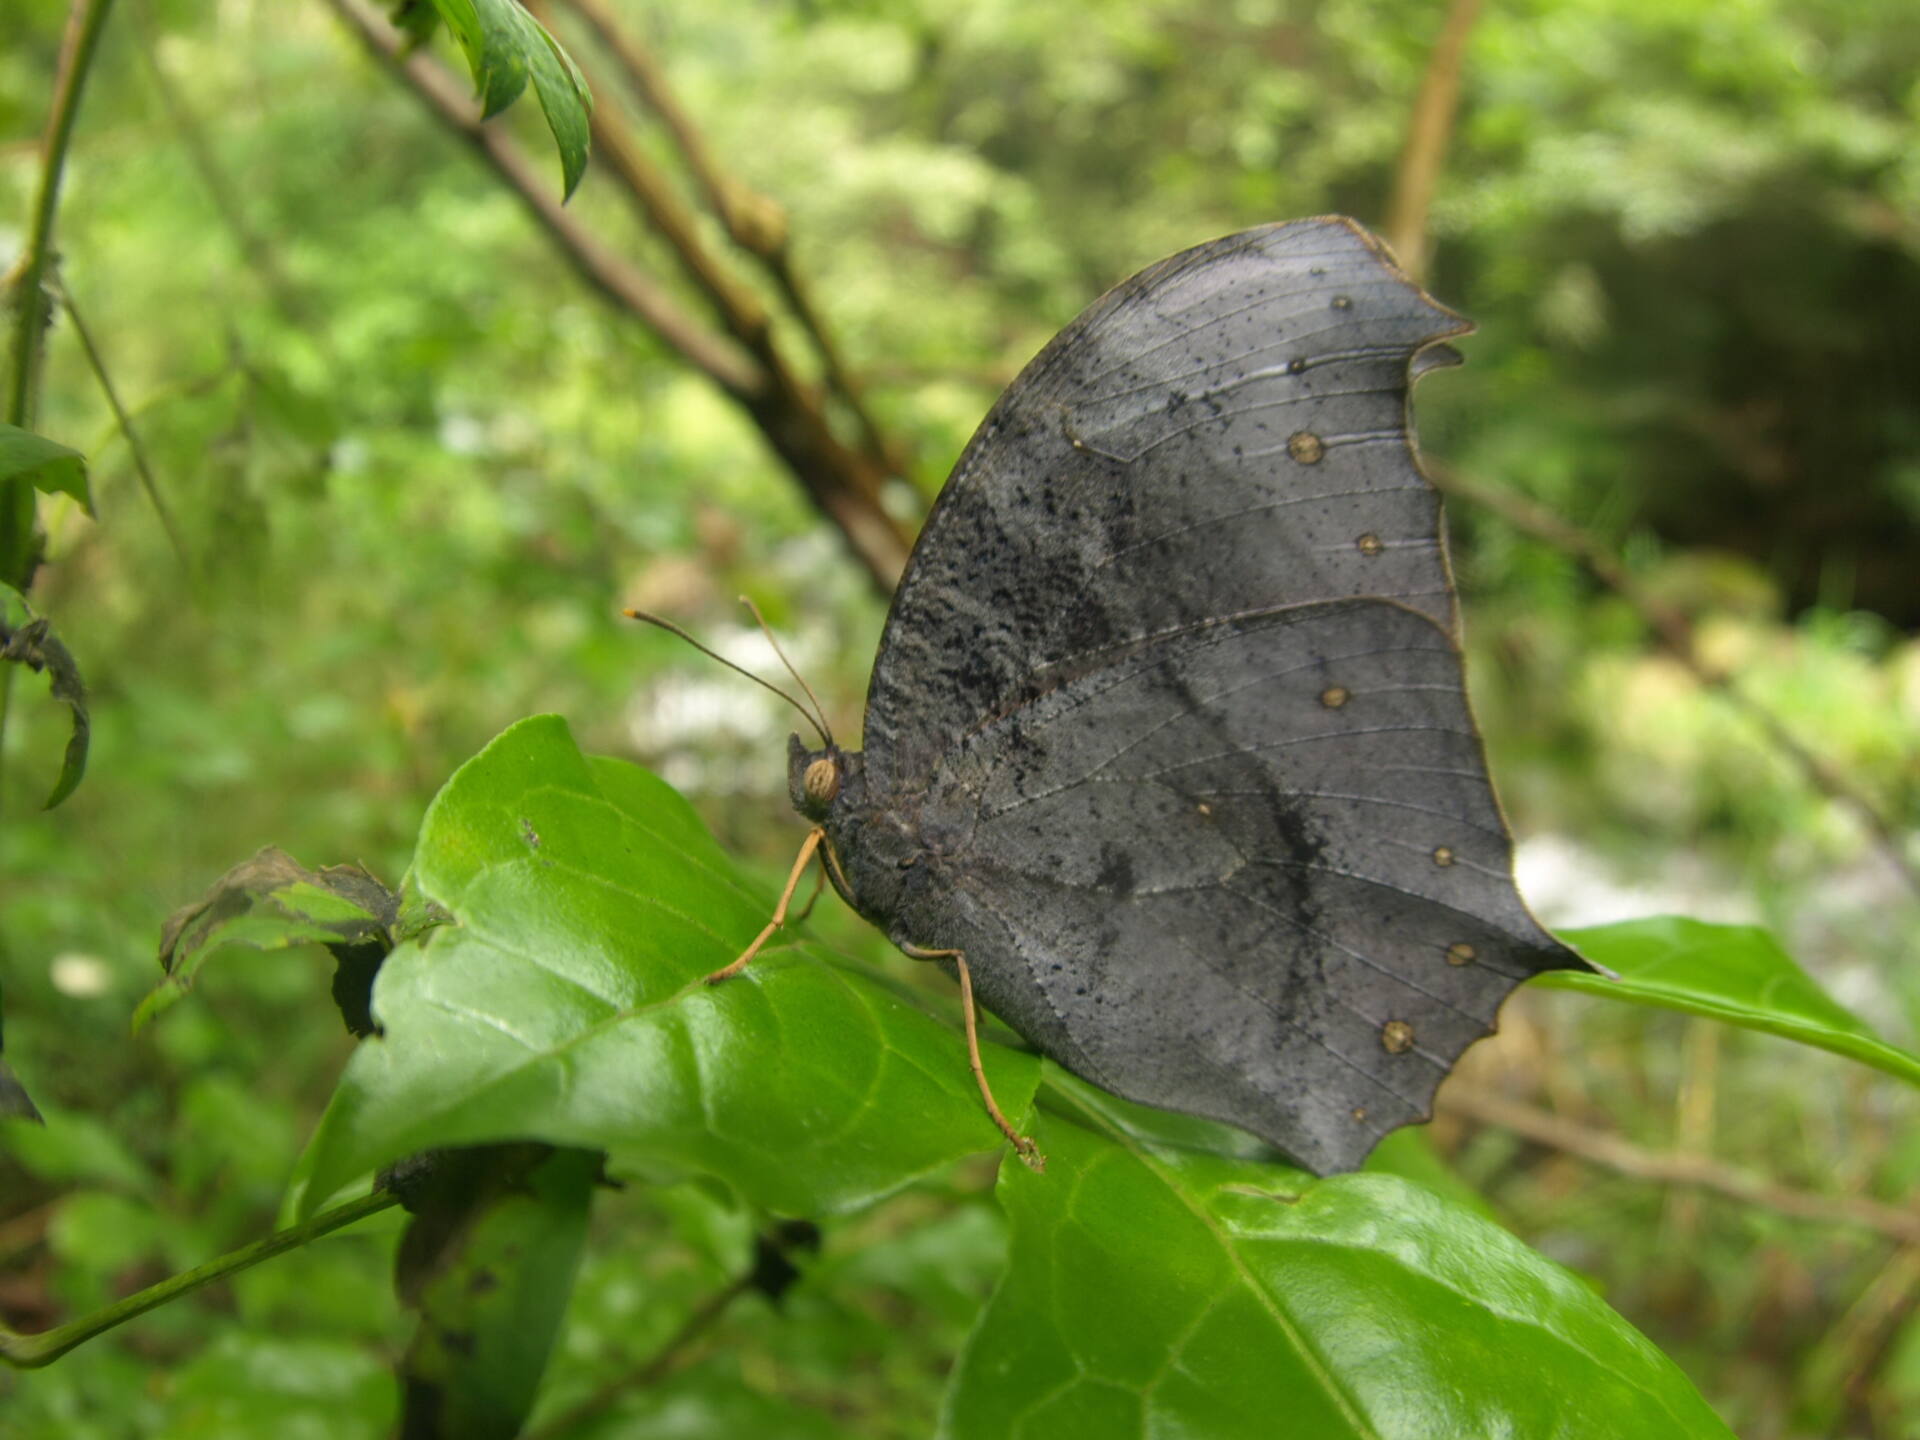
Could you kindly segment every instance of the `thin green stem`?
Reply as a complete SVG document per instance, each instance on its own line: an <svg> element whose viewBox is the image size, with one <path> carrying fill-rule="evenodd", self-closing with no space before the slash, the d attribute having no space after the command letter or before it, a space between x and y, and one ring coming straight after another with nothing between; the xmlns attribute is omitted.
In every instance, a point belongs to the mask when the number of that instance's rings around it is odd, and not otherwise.
<svg viewBox="0 0 1920 1440"><path fill-rule="evenodd" d="M91 1314L39 1334L25 1335L0 1327L0 1359L22 1369L45 1366L91 1338L210 1283L301 1246L399 1203L397 1195L382 1189L161 1282Z"/></svg>
<svg viewBox="0 0 1920 1440"><path fill-rule="evenodd" d="M113 0L74 0L62 51L45 139L38 185L28 223L26 244L15 267L0 285L0 297L12 301L11 332L7 338L8 368L3 419L9 424L28 429L34 408L43 336L48 317L45 281L52 254L52 238L64 165L85 83ZM0 488L0 579L23 593L29 589L37 563L36 504L31 486L16 484ZM0 667L0 743L4 740L13 666Z"/></svg>
<svg viewBox="0 0 1920 1440"><path fill-rule="evenodd" d="M44 286L64 166L84 86L113 0L75 0L63 49L43 151L39 183L29 220L27 241L14 277L16 297L5 420L25 428L31 415L41 335L48 315Z"/></svg>

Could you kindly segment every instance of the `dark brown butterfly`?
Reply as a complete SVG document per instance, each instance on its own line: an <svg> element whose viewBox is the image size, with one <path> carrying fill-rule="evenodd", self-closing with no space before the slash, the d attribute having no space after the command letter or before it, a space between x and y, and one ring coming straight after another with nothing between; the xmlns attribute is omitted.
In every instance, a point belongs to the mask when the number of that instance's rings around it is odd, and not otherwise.
<svg viewBox="0 0 1920 1440"><path fill-rule="evenodd" d="M1439 342L1471 327L1403 277L1378 242L1350 220L1329 217L1249 230L1173 256L1121 284L1068 326L1004 393L961 458L923 530L891 609L871 678L862 751L791 743L790 788L841 896L909 953L952 961L988 1007L1047 1056L1115 1094L1243 1126L1319 1173L1355 1168L1385 1133L1429 1115L1435 1089L1517 984L1544 970L1587 966L1534 922L1511 881L1511 849L1463 689L1458 623L1436 495L1419 470L1407 419L1411 379L1458 356Z"/></svg>

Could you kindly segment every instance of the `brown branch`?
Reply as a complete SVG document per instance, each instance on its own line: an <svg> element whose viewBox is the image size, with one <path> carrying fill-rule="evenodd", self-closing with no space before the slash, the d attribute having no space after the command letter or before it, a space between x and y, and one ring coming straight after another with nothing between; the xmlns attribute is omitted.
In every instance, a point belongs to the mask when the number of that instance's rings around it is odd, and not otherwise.
<svg viewBox="0 0 1920 1440"><path fill-rule="evenodd" d="M771 349L751 354L739 342L706 331L652 279L617 257L554 198L520 149L500 127L484 124L461 82L423 52L406 54L403 37L360 0L326 0L371 51L412 88L441 121L467 141L522 200L579 275L606 299L644 323L738 401L820 510L837 528L880 589L891 590L905 564L909 546L904 533L861 479L862 460L835 440L825 420L782 366L767 364Z"/></svg>
<svg viewBox="0 0 1920 1440"><path fill-rule="evenodd" d="M482 123L479 110L461 82L423 51L404 55L403 37L362 0L325 0L377 58L391 67L442 122L470 144L518 196L579 275L603 297L644 321L657 335L736 399L747 401L764 389L765 377L756 364L733 345L706 332L653 280L611 253L550 193L550 188L503 128Z"/></svg>
<svg viewBox="0 0 1920 1440"><path fill-rule="evenodd" d="M721 173L698 130L678 100L652 53L618 25L602 0L565 0L612 56L629 85L667 130L701 193L736 245L756 257L767 269L820 358L827 384L855 422L867 458L889 475L906 474L904 460L880 428L867 405L862 384L846 364L792 262L786 211L778 202Z"/></svg>
<svg viewBox="0 0 1920 1440"><path fill-rule="evenodd" d="M1707 664L1698 654L1689 617L1649 595L1618 560L1588 534L1526 497L1476 484L1429 462L1426 467L1435 486L1447 495L1487 509L1517 529L1569 555L1598 582L1628 604L1668 650L1704 689L1717 693L1756 724L1768 741L1797 767L1806 781L1822 794L1852 810L1866 827L1875 846L1911 888L1920 893L1920 868L1908 857L1901 832L1875 801L1827 761L1807 748L1772 711L1743 691L1732 673Z"/></svg>
<svg viewBox="0 0 1920 1440"><path fill-rule="evenodd" d="M1406 144L1399 163L1385 227L1387 241L1408 276L1419 282L1424 274L1428 257L1427 218L1453 127L1466 45L1481 6L1481 0L1453 0L1439 37L1432 51L1410 119Z"/></svg>
<svg viewBox="0 0 1920 1440"><path fill-rule="evenodd" d="M757 255L785 242L786 217L778 204L723 179L695 125L674 96L663 72L646 49L621 30L600 0L564 0L579 15L618 64L628 82L668 130L688 170L714 213L720 218L735 243Z"/></svg>
<svg viewBox="0 0 1920 1440"><path fill-rule="evenodd" d="M1908 1245L1920 1244L1920 1212L1857 1196L1832 1196L1794 1189L1723 1164L1708 1155L1652 1152L1616 1135L1590 1129L1555 1113L1482 1090L1455 1083L1448 1084L1440 1094L1440 1108L1484 1125L1494 1126L1614 1172L1651 1183L1694 1187L1797 1219L1867 1228Z"/></svg>
<svg viewBox="0 0 1920 1440"><path fill-rule="evenodd" d="M701 240L696 216L682 203L673 186L612 106L603 101L595 106L590 123L595 150L636 206L641 219L665 239L696 286L707 295L723 325L767 367L771 391L780 397L781 408L807 418L818 436L816 444L834 444L814 390L793 369L776 343L768 311L749 288L737 281ZM867 457L847 456L842 463L847 479L876 505L886 473ZM598 97L609 95L609 89L586 62L579 62L591 89ZM529 0L529 8L551 28L551 7L542 0Z"/></svg>
<svg viewBox="0 0 1920 1440"><path fill-rule="evenodd" d="M673 186L606 100L609 88L587 61L574 57L596 100L590 119L593 153L618 179L643 220L665 239L691 280L711 301L719 319L742 345L758 354L768 348L769 315L757 297L710 254L698 233L696 216L676 194ZM552 31L554 26L551 6L543 0L524 0L528 9Z"/></svg>

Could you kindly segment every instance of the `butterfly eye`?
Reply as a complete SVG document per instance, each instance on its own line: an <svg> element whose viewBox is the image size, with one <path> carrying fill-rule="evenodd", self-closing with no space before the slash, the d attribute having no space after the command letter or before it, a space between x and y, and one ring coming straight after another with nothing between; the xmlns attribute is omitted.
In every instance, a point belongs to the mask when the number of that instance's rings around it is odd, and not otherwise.
<svg viewBox="0 0 1920 1440"><path fill-rule="evenodd" d="M840 777L838 767L831 758L823 756L810 762L803 775L804 792L810 802L823 806L831 803L840 791Z"/></svg>

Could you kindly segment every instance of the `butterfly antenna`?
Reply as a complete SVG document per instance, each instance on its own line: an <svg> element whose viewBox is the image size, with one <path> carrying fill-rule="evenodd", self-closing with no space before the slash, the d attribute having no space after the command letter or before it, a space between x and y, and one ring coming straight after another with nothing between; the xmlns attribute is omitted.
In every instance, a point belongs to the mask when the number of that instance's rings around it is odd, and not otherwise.
<svg viewBox="0 0 1920 1440"><path fill-rule="evenodd" d="M740 674L778 696L794 707L820 735L824 744L830 747L833 742L825 724L789 693L760 676L721 655L695 638L677 624L660 616L633 608L626 608L623 612L627 617L667 631L710 658ZM812 692L807 690L808 697L813 699Z"/></svg>
<svg viewBox="0 0 1920 1440"><path fill-rule="evenodd" d="M823 707L805 679L784 653L774 633L753 601L748 596L742 595L739 600L748 609L762 629L779 659L813 704L815 712L820 717L815 723L829 747L833 743L825 720Z"/></svg>

